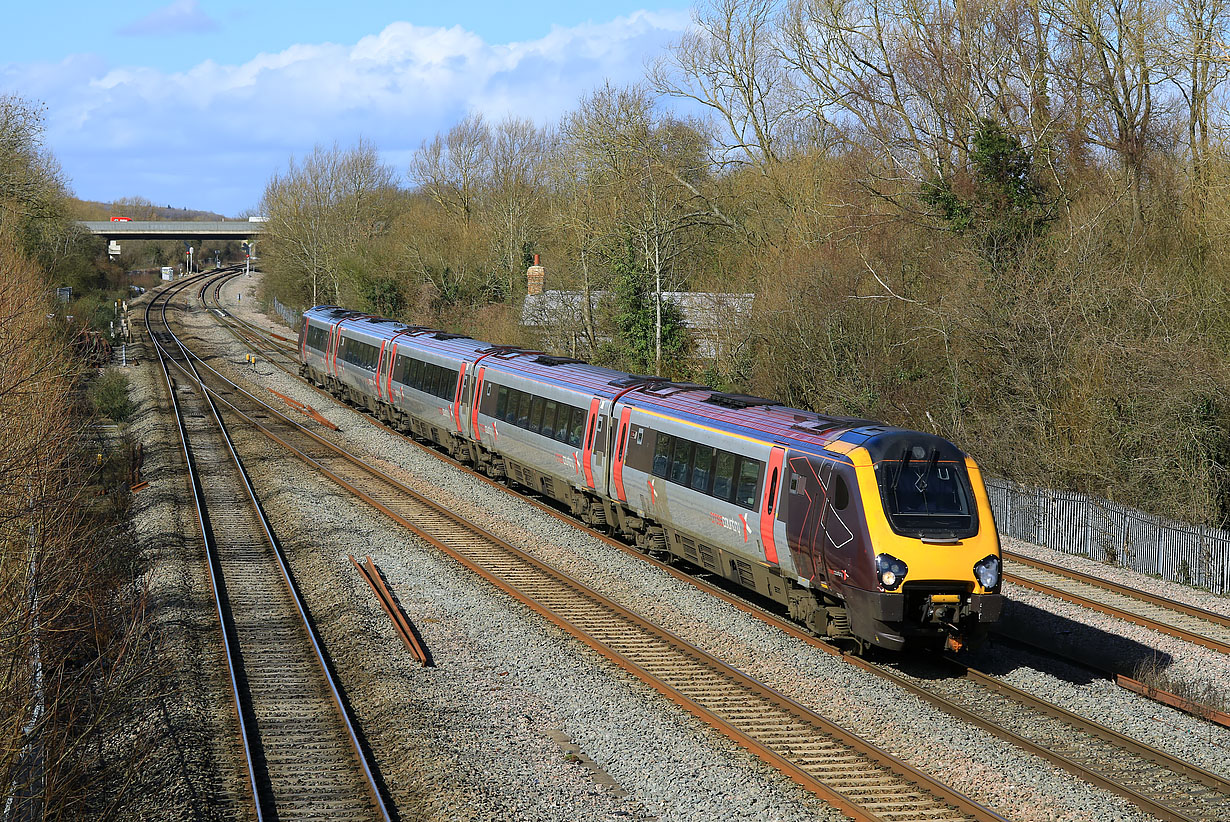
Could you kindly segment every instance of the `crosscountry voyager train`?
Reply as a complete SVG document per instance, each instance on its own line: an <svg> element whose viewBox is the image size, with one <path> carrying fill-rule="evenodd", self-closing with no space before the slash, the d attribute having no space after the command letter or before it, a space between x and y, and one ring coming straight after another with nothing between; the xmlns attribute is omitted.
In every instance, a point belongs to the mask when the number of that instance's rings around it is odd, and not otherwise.
<svg viewBox="0 0 1230 822"><path fill-rule="evenodd" d="M864 648L957 647L980 638L1001 613L1001 560L997 532L979 469L974 461L945 439L867 420L832 417L786 407L776 401L597 367L574 359L490 343L329 306L305 310L299 339L300 375L410 435L432 443L477 469L549 497L595 528L620 536L647 552L681 559L780 603L812 631Z"/></svg>

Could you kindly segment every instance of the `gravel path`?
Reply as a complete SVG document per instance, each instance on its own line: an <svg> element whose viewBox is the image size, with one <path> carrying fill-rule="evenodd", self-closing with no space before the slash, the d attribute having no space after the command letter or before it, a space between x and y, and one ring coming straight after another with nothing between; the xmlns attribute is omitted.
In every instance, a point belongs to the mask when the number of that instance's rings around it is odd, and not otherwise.
<svg viewBox="0 0 1230 822"><path fill-rule="evenodd" d="M485 517L494 531L673 630L695 638L700 645L839 722L859 728L870 739L1016 819L1145 819L1136 809L893 690L883 682L787 638L754 619L436 460L416 447L374 427L369 420L262 363L245 375L313 406L342 429L339 436L416 487L426 489L464 515ZM475 682L446 692L499 693L471 709L486 720L493 705L513 696L568 713L551 719L622 784L639 808L666 818L696 818L715 811L706 799L720 794L721 815L728 818L773 818L759 804L780 791L724 792L705 783L730 768L750 771L735 783L758 779L759 765L695 725L667 745L661 738L646 752L636 737L648 728L688 729L692 721L656 704L657 698L591 658L557 633L507 602L493 614L502 621L491 627L489 609L503 600L406 539L377 520L346 542L373 545L363 549L381 564L445 670L424 675L439 680L464 659ZM1128 693L1077 671L999 647L989 647L977 660L1022 686L1221 772L1230 771L1230 734ZM636 731L621 733L610 709L589 699L596 694L625 694L655 718L632 723ZM1009 595L1031 608L1015 609L1018 615L1037 620L1055 612L1064 631L1062 603L1032 602L1021 591ZM357 527L350 519L365 516L338 499L318 517L344 532ZM491 726L541 739L545 725L529 719L522 725L510 711ZM319 537L324 568L359 580L327 538ZM535 768L500 756L501 772L489 789L519 780L516 772ZM236 283L246 291L242 310L233 304L234 286L225 290L231 309L269 325L250 310L253 279ZM1103 635L1122 634L1129 626L1094 615L1092 627ZM588 660L592 678L557 693L552 684L573 679ZM323 492L289 499L284 517L305 506L304 498L331 498ZM676 747L689 740L709 750L702 755ZM447 710L429 698L417 703L423 711ZM496 679L478 660L496 660ZM454 772L463 784L472 784L464 767ZM1181 642L1176 658L1193 652ZM630 716L621 705L613 714L621 719ZM225 342L229 335L215 330L214 339Z"/></svg>

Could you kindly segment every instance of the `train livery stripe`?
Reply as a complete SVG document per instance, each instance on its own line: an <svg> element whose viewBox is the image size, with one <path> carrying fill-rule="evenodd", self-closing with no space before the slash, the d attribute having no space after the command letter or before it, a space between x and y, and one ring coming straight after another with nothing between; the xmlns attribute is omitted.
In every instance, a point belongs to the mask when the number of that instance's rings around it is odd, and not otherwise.
<svg viewBox="0 0 1230 822"><path fill-rule="evenodd" d="M778 557L775 540L776 506L780 497L779 493L782 480L785 449L778 447L773 447L769 458L767 479L765 485L765 495L760 512L760 533L767 561L778 565Z"/></svg>
<svg viewBox="0 0 1230 822"><path fill-rule="evenodd" d="M472 399L471 420L472 425L471 436L474 440L481 442L481 435L478 422L479 408L482 396L482 391L485 374L485 366L480 366L477 370L477 376Z"/></svg>
<svg viewBox="0 0 1230 822"><path fill-rule="evenodd" d="M622 502L626 502L622 476L624 452L626 448L626 439L628 428L628 422L631 410L626 406L622 411L616 441L615 452L612 459L613 477L617 499Z"/></svg>
<svg viewBox="0 0 1230 822"><path fill-rule="evenodd" d="M392 387L391 389L392 378L395 366L396 358L397 343L393 342L390 348L388 374L386 382L386 394L391 404L392 400Z"/></svg>
<svg viewBox="0 0 1230 822"><path fill-rule="evenodd" d="M461 409L462 397L464 392L465 378L467 363L462 362L459 374L454 403L453 413L458 433L464 434L463 425L461 419Z"/></svg>
<svg viewBox="0 0 1230 822"><path fill-rule="evenodd" d="M600 400L594 397L590 404L588 422L585 433L582 461L586 484L591 490L595 488L591 463L593 448L593 432L597 422Z"/></svg>

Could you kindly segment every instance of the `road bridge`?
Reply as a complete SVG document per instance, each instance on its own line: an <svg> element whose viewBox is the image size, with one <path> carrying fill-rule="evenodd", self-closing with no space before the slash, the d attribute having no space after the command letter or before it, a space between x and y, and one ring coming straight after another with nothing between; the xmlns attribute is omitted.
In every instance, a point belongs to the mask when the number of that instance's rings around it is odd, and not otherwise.
<svg viewBox="0 0 1230 822"><path fill-rule="evenodd" d="M89 232L106 240L242 240L259 238L264 232L264 222L234 221L109 221L80 221L81 225Z"/></svg>

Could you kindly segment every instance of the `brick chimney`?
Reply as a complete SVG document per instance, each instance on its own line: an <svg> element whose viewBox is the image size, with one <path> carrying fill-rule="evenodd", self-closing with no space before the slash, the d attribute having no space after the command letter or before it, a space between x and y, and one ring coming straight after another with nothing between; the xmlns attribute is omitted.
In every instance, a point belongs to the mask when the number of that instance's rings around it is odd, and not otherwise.
<svg viewBox="0 0 1230 822"><path fill-rule="evenodd" d="M528 268L526 273L527 283L527 295L537 295L543 292L545 277L545 269L540 263L540 259L538 254L534 254L534 264Z"/></svg>

